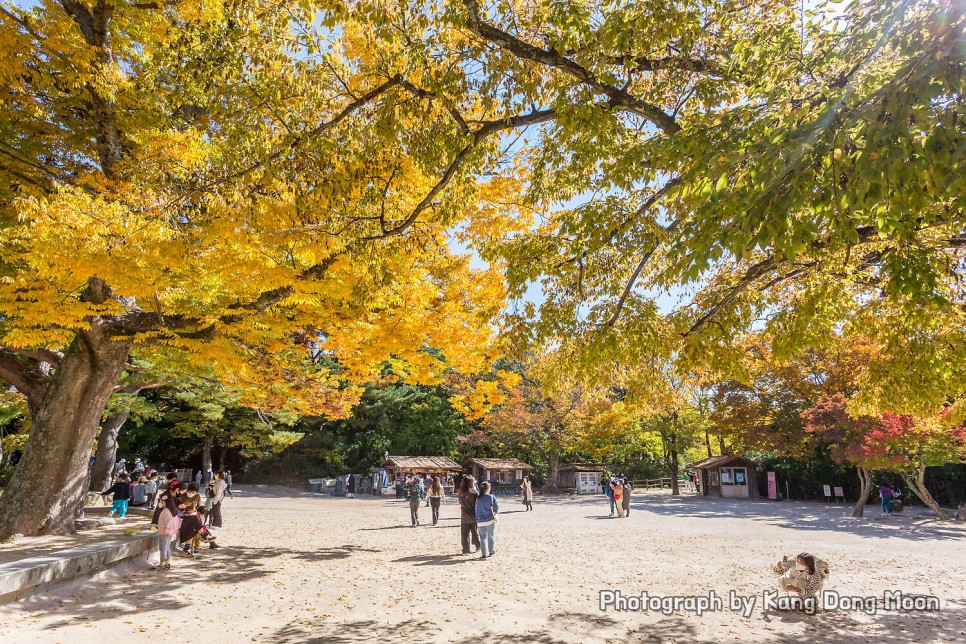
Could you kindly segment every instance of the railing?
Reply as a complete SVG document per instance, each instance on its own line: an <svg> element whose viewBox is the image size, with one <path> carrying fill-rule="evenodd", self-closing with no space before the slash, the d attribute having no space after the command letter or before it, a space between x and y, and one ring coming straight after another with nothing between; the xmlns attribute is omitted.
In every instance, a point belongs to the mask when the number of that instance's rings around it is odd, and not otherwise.
<svg viewBox="0 0 966 644"><path fill-rule="evenodd" d="M643 480L631 481L632 486L636 489L659 489L672 488L672 477L663 477L659 478ZM680 488L686 488L689 484L687 479L679 478L678 483Z"/></svg>

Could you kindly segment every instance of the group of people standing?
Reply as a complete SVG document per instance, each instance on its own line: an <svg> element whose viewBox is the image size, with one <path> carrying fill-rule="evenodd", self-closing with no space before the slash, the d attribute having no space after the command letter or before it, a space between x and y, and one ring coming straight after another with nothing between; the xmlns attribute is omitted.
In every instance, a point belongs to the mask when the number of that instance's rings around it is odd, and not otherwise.
<svg viewBox="0 0 966 644"><path fill-rule="evenodd" d="M623 477L612 476L609 480L604 481L604 492L609 499L610 509L609 517L615 517L615 511L618 518L625 518L629 516L631 496L633 488L629 480Z"/></svg>
<svg viewBox="0 0 966 644"><path fill-rule="evenodd" d="M211 550L218 547L209 528L221 528L223 524L222 505L228 486L225 472L215 472L206 487L205 498L201 495L197 484L179 480L174 473L168 474L165 487L157 496L157 505L151 522L157 526L160 563L157 569L164 571L169 570L173 542L176 538L178 545L175 551L187 556L197 556L203 543L207 543Z"/></svg>

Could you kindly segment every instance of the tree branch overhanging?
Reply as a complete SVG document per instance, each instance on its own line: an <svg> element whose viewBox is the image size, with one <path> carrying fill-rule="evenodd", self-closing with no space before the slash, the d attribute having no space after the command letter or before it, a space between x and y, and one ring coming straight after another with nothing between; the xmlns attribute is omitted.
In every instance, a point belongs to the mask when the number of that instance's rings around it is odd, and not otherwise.
<svg viewBox="0 0 966 644"><path fill-rule="evenodd" d="M625 90L604 82L591 71L552 48L542 49L526 42L484 21L477 0L462 0L467 12L467 25L472 32L481 38L521 58L549 67L558 69L608 97L609 103L612 107L630 112L645 118L667 134L674 134L682 129L672 116L656 105L635 97Z"/></svg>

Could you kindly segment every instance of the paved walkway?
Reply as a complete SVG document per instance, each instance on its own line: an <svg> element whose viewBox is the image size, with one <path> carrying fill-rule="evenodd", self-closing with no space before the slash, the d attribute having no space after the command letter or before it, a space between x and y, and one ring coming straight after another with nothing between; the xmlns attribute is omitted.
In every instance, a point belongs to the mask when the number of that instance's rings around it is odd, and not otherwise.
<svg viewBox="0 0 966 644"><path fill-rule="evenodd" d="M176 558L173 571L165 576L134 563L0 608L0 641L9 642L289 642L449 641L453 642L772 641L794 642L876 640L896 642L966 641L966 526L904 519L888 521L850 519L849 508L811 504L717 501L655 493L636 496L629 519L608 519L604 497L537 499L532 513L506 498L497 530L497 557L484 561L458 553L458 505L445 503L440 525L410 529L407 503L393 500L325 498L280 488L241 488L243 495L226 501L222 548L194 559ZM852 596L881 595L887 589L940 597L940 613L854 612L831 611L814 617L761 611L761 592L775 583L770 568L780 556L806 550L819 554L833 566L829 588ZM617 589L628 595L728 595L729 589L758 599L750 619L728 610L696 616L684 611L671 614L599 611L599 590ZM429 522L428 507L420 515Z"/></svg>

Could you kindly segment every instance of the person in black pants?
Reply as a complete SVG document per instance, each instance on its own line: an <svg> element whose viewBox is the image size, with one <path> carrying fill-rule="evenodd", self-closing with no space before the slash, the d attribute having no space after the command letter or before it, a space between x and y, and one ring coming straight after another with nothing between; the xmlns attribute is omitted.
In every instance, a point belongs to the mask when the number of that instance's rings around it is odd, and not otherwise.
<svg viewBox="0 0 966 644"><path fill-rule="evenodd" d="M421 487L415 477L409 476L407 479L406 490L411 512L412 527L419 526L419 519L418 512L423 493Z"/></svg>
<svg viewBox="0 0 966 644"><path fill-rule="evenodd" d="M477 528L475 507L478 494L474 477L466 476L461 479L458 495L461 511L461 542L463 554L470 554L481 547ZM471 542L474 550L470 550Z"/></svg>
<svg viewBox="0 0 966 644"><path fill-rule="evenodd" d="M432 512L433 525L437 525L439 516L439 512L440 506L444 498L444 492L443 487L438 476L434 476L427 493Z"/></svg>

